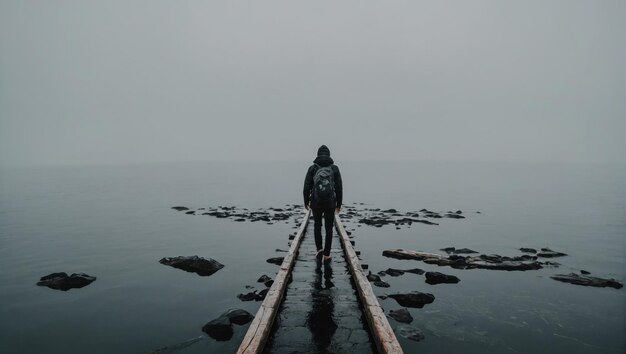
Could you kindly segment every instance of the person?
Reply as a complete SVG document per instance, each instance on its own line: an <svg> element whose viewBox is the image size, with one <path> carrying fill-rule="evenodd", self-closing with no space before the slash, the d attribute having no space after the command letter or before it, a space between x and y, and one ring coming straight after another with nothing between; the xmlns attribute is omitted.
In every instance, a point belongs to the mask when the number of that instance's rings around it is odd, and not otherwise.
<svg viewBox="0 0 626 354"><path fill-rule="evenodd" d="M331 258L330 253L334 223L334 214L339 212L341 208L343 195L342 180L339 168L335 165L333 160L330 156L330 151L327 146L323 145L318 149L317 155L312 165L308 168L305 179L303 192L305 209L312 209L314 220L314 234L317 251L316 258L322 258L328 262ZM324 246L322 249L322 220L324 220L325 232L325 239Z"/></svg>

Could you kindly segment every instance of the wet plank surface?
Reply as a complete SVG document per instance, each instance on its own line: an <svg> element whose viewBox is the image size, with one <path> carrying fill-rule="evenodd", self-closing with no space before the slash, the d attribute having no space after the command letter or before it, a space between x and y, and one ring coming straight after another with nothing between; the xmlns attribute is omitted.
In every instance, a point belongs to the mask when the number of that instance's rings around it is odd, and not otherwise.
<svg viewBox="0 0 626 354"><path fill-rule="evenodd" d="M291 280L287 285L286 293L280 307L265 348L265 353L376 353L376 347L367 329L367 321L358 297L336 230L333 234L333 247L331 251L332 261L327 264L315 259L316 250L313 232L313 219L308 225L304 234L292 273Z"/></svg>

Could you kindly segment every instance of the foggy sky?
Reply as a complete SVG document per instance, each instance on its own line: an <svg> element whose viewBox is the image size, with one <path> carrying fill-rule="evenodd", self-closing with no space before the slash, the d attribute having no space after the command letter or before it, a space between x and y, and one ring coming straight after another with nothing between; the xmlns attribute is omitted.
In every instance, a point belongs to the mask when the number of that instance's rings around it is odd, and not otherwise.
<svg viewBox="0 0 626 354"><path fill-rule="evenodd" d="M626 1L610 1L262 1L14 1L0 0L0 165L31 164L94 164L202 160L311 160L320 144L328 144L334 157L341 160L389 160L626 161Z"/></svg>

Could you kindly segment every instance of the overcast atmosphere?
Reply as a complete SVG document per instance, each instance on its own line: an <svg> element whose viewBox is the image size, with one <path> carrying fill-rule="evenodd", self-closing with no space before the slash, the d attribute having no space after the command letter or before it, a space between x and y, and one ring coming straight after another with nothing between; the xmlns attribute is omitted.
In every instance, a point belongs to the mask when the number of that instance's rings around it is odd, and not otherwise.
<svg viewBox="0 0 626 354"><path fill-rule="evenodd" d="M470 1L323 2L139 1L0 1L0 165L87 164L212 160L310 160L320 144L328 144L333 155L342 160L468 160L626 162L626 90L625 1Z"/></svg>

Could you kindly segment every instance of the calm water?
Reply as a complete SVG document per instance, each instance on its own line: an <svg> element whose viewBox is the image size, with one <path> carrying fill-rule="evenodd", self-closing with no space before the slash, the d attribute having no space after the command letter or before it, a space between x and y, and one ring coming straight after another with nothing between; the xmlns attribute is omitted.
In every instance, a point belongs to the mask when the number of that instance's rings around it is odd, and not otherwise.
<svg viewBox="0 0 626 354"><path fill-rule="evenodd" d="M287 249L287 236L293 229L293 222L270 225L185 215L168 209L176 204L195 208L228 205L255 208L301 203L301 186L308 163L214 163L119 166L14 168L0 171L0 353L149 353L163 347L162 353L233 352L248 326L236 327L232 341L219 343L203 335L201 327L226 309L237 307L255 313L260 303L240 301L235 297L263 273L273 276L277 268L264 260L277 255L275 248ZM356 248L374 272L390 267L435 270L436 266L381 257L382 249L401 248L435 252L446 246L468 247L483 253L519 255L518 247L547 247L570 254L560 260L561 268L525 272L437 269L462 279L458 284L427 285L422 276L409 274L396 278L386 277L391 289L374 288L380 294L416 290L435 294L435 302L420 309L409 309L415 319L412 325L422 329L427 339L418 343L399 338L406 352L435 353L447 352L470 353L625 353L625 289L591 288L556 282L549 275L586 269L594 275L625 280L624 249L626 234L626 167L616 165L467 163L351 163L341 163L346 203L362 202L374 207L413 210L463 210L469 215L465 220L442 220L440 226L415 225L405 229L358 227L348 222L346 228L355 230ZM202 277L158 264L161 257L194 254L219 260L226 267L209 277ZM62 292L34 285L41 276L57 271L89 273L99 279L85 288ZM391 299L380 302L387 311L401 307Z"/></svg>

